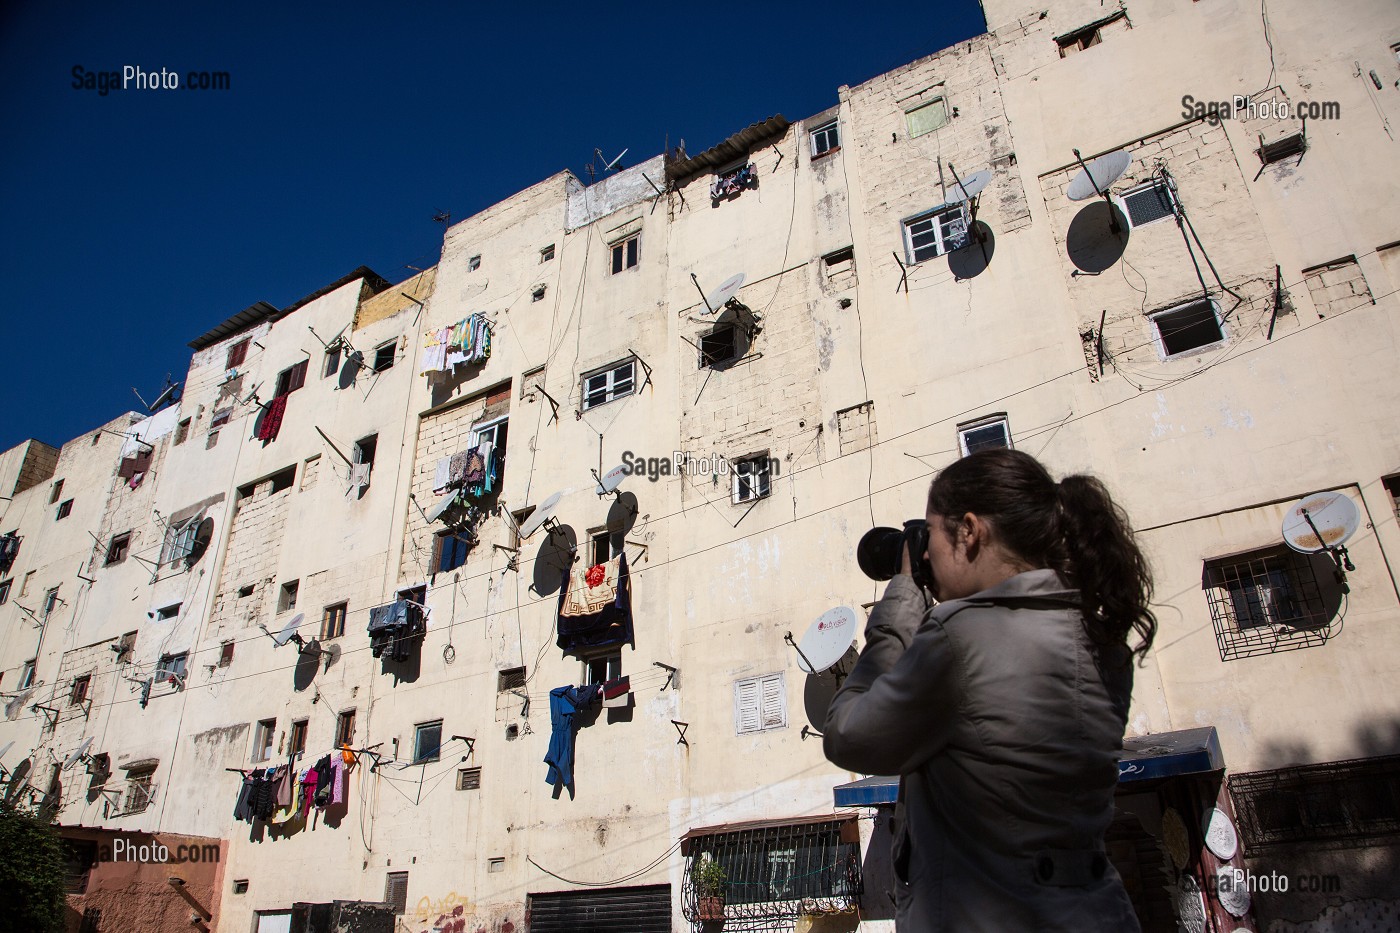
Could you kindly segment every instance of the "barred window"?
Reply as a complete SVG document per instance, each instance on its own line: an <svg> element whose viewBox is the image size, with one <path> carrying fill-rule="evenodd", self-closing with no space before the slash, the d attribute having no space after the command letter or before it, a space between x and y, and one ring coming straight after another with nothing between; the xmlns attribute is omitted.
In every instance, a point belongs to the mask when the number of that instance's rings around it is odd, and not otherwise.
<svg viewBox="0 0 1400 933"><path fill-rule="evenodd" d="M1232 775L1227 779L1239 827L1249 854L1255 854L1261 849L1285 843L1342 841L1349 842L1400 834L1400 755L1396 755Z"/></svg>
<svg viewBox="0 0 1400 933"><path fill-rule="evenodd" d="M1281 547L1206 562L1203 580L1222 661L1324 644L1330 635L1330 624L1336 608L1329 585L1325 593L1314 569L1314 556L1303 555Z"/></svg>
<svg viewBox="0 0 1400 933"><path fill-rule="evenodd" d="M862 890L858 829L855 818L827 816L786 821L766 821L693 829L682 838L682 852L687 858L685 910L688 916L696 911L697 897L707 893L696 891L696 870L703 862L714 861L723 869L726 917L778 919L821 910L853 910Z"/></svg>

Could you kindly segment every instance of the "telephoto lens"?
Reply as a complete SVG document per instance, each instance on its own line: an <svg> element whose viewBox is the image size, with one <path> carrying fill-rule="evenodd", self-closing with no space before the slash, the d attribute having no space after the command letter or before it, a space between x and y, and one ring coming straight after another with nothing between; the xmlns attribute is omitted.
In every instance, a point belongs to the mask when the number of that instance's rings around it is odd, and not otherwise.
<svg viewBox="0 0 1400 933"><path fill-rule="evenodd" d="M905 521L903 528L880 526L872 529L863 536L857 547L857 559L859 567L866 576L877 581L889 580L901 571L902 555L906 542L911 559L911 576L915 583L931 591L936 591L934 575L925 555L928 543L928 530L924 518Z"/></svg>

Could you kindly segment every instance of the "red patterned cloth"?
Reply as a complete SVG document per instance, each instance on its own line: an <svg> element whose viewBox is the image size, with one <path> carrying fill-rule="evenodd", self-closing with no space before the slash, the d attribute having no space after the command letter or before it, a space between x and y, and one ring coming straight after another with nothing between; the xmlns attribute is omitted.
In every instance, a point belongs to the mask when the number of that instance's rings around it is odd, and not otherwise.
<svg viewBox="0 0 1400 933"><path fill-rule="evenodd" d="M595 587L602 583L606 578L606 570L602 564L598 564L588 569L585 577L585 581L590 588Z"/></svg>
<svg viewBox="0 0 1400 933"><path fill-rule="evenodd" d="M268 405L262 421L255 435L258 440L271 441L277 437L285 411L288 396L276 396Z"/></svg>

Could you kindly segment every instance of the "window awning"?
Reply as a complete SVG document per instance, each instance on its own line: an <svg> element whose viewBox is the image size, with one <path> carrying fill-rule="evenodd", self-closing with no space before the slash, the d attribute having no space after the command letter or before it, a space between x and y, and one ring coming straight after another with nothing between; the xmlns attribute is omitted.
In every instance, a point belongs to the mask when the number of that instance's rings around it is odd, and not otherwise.
<svg viewBox="0 0 1400 933"><path fill-rule="evenodd" d="M1149 735L1124 740L1124 753L1119 762L1119 785L1184 775L1222 771L1224 763L1216 729L1212 726ZM899 777L875 776L836 786L833 790L835 807L847 807L887 805L896 803Z"/></svg>
<svg viewBox="0 0 1400 933"><path fill-rule="evenodd" d="M830 813L810 816L731 823L691 829L680 838L682 856L689 856L692 840L705 837L782 828L793 828L823 824L838 824L843 842L858 842L858 829L855 815Z"/></svg>

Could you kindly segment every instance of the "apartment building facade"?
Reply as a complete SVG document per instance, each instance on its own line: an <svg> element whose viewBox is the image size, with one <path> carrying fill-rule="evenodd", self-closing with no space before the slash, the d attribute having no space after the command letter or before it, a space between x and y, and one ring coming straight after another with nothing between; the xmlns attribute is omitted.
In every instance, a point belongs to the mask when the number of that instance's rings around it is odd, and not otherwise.
<svg viewBox="0 0 1400 933"><path fill-rule="evenodd" d="M447 229L438 266L394 285L363 267L283 310L259 302L197 337L179 401L148 417L125 416L56 450L33 441L0 456L7 506L0 525L19 545L0 581L7 777L73 835L98 831L212 840L221 855L192 891L211 930L302 930L314 904L362 904L364 930L689 929L718 921L733 929L892 930L890 828L895 779L842 772L825 761L817 733L844 664L812 675L796 647L815 619L843 605L862 620L882 588L858 572L854 547L867 528L919 516L931 474L982 444L1015 445L1061 472L1095 472L1124 504L1155 567L1160 635L1136 681L1110 853L1147 929L1325 929L1394 912L1400 700L1395 688L1400 433L1394 425L1400 251L1390 122L1400 114L1400 16L1380 2L1329 14L1297 1L1259 11L1209 0L1119 6L984 0L989 32L838 93L830 109L799 121L771 115L699 153L668 152L585 185L565 171ZM339 763L326 805L236 821L249 782L269 767ZM1346 566L1287 548L1281 529L1299 500L1324 494L1356 511ZM1081 200L1084 166L1122 151L1127 165ZM1226 118L1184 101L1230 102L1239 94L1257 106ZM718 907L698 880L711 862L725 869ZM84 899L111 924L124 906L93 889ZM1224 882L1276 873L1293 880L1289 890Z"/></svg>

